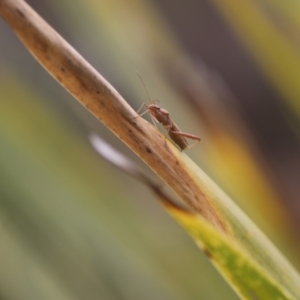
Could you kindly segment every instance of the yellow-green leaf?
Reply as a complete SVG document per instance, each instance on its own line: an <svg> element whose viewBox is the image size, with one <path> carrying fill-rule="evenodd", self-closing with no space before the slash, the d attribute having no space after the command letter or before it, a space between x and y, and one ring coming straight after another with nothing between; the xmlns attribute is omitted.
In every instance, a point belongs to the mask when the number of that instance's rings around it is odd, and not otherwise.
<svg viewBox="0 0 300 300"><path fill-rule="evenodd" d="M251 253L247 252L238 245L235 240L221 234L200 216L196 214L191 213L173 205L170 202L166 204L167 209L170 213L190 234L202 250L206 253L208 257L236 292L244 299L297 299L288 292L283 283L278 281L272 276L274 274L269 274L265 268L255 260Z"/></svg>

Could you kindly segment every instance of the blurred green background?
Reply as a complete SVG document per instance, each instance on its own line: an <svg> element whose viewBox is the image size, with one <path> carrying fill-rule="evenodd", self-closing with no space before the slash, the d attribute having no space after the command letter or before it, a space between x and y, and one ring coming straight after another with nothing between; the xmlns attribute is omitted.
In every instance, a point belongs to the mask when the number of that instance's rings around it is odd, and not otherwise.
<svg viewBox="0 0 300 300"><path fill-rule="evenodd" d="M246 212L299 270L300 237L298 231L300 223L300 147L299 132L300 100L299 4L287 0L284 5L278 0L234 1L228 0L198 1L86 0L36 1L26 1L44 18L110 82L136 110L148 99L135 71L141 74L153 99L159 99L162 106L168 110L182 131L198 135L203 139L199 144L187 152ZM4 21L0 19L0 237L1 241L0 270L0 299L238 299L233 292L194 243L163 209L148 190L98 157L88 144L88 132L94 131L121 151L133 159L155 179L154 174L115 137L51 78L31 56Z"/></svg>

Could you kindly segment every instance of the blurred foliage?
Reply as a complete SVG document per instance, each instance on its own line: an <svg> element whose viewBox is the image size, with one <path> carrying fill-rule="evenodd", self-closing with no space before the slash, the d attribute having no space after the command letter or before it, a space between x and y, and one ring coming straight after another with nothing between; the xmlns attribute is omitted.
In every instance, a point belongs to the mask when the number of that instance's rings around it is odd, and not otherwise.
<svg viewBox="0 0 300 300"><path fill-rule="evenodd" d="M169 110L181 129L201 136L202 142L188 152L203 166L268 234L293 263L299 267L299 236L297 230L300 218L300 210L296 200L300 188L298 181L300 175L299 152L298 49L299 24L297 4L289 0L282 9L280 1L246 1L247 9L240 9L241 3L225 1L226 6L219 6L222 1L214 1L220 12L208 1L178 3L165 0L156 3L136 0L114 1L27 1L126 97L136 109L147 99L134 71L139 69L153 98L159 98L163 106ZM0 38L3 42L0 52L0 89L1 93L0 130L0 227L2 243L0 282L0 299L133 299L237 299L234 294L206 259L178 227L163 211L150 194L132 180L99 160L87 143L87 131L97 128L98 132L123 150L127 151L116 139L54 82L27 52L5 23L0 19ZM257 86L249 84L247 75ZM264 89L271 90L267 98Z"/></svg>
<svg viewBox="0 0 300 300"><path fill-rule="evenodd" d="M196 255L196 251L189 241L167 217L153 200L141 196L146 192L141 190L131 180L113 172L107 165L101 165L86 142L63 120L62 116L40 102L40 96L29 86L6 74L1 75L2 106L1 121L1 213L2 249L1 264L3 268L1 287L2 294L8 299L38 299L43 298L56 299L100 299L130 299L134 298L153 299L175 299L192 298L201 293L204 298L217 296L217 292L206 288L212 283L217 284L214 278L216 273L201 256ZM232 294L219 278L219 288L225 293ZM185 267L181 266L182 257L186 257ZM168 235L168 244L162 243ZM208 269L204 276L202 267ZM201 287L197 282L203 277Z"/></svg>
<svg viewBox="0 0 300 300"><path fill-rule="evenodd" d="M261 3L253 1L245 1L237 3L231 0L225 1L220 1L216 0L215 3L222 11L247 47L253 54L255 58L274 86L282 95L292 110L300 116L300 104L299 100L300 92L300 87L298 83L298 79L300 75L299 38L295 35L295 31L299 31L299 20L293 20L292 16L288 17L289 10L285 10L282 14L280 8L267 1L261 1Z"/></svg>

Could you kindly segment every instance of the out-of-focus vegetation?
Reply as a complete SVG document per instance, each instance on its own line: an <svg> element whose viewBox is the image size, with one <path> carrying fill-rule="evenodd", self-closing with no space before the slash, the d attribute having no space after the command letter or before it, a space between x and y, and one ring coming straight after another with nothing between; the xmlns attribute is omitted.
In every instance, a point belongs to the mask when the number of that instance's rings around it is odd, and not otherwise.
<svg viewBox="0 0 300 300"><path fill-rule="evenodd" d="M54 82L27 52L5 23L0 21L1 48L0 55L0 85L1 97L0 130L1 195L0 200L2 253L1 257L0 294L5 299L193 299L236 299L235 295L185 235L161 209L151 195L129 178L113 169L95 156L87 142L87 132L95 129L122 150L127 150L101 125ZM252 9L240 9L241 20L230 15L235 6L229 3L226 11L215 8L211 2L176 4L170 1L151 2L137 1L77 1L28 2L131 101L133 107L138 108L146 97L134 71L139 70L147 84L152 97L160 99L164 107L168 109L182 130L201 135L203 141L189 152L227 191L239 203L294 264L298 266L299 237L296 230L300 214L297 201L299 190L299 143L297 110L291 108L295 103L297 87L284 85L290 67L281 75L271 59L266 60L260 51L260 40L265 42L264 55L298 61L297 50L292 58L271 40L266 41L266 32L241 21L264 19L263 25L272 27L286 50L298 46L295 33L299 31L296 23L292 16L268 1L250 3ZM283 80L279 88L275 76ZM297 82L291 70L292 84Z"/></svg>

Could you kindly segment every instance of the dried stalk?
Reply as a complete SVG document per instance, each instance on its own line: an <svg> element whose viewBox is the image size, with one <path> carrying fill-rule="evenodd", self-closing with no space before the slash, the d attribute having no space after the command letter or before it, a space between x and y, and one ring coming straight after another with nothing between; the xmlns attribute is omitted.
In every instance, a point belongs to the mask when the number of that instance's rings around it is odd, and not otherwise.
<svg viewBox="0 0 300 300"><path fill-rule="evenodd" d="M144 119L137 117L136 113L112 86L74 49L52 28L23 0L0 0L0 15L12 28L27 48L46 70L66 89L83 105L99 119L167 183L179 196L182 200L201 215L220 231L225 232L225 227L218 214L199 187L186 167L184 162L185 156L179 150L166 140L163 135Z"/></svg>

